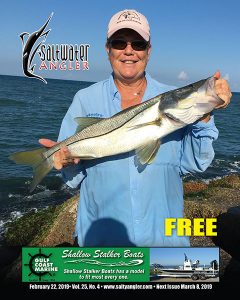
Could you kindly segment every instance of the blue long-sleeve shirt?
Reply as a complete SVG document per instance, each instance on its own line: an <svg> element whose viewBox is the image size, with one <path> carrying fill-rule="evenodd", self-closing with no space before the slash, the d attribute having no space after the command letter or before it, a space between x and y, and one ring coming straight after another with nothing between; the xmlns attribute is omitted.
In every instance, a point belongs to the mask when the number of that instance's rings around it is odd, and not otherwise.
<svg viewBox="0 0 240 300"><path fill-rule="evenodd" d="M94 160L82 161L77 165L70 166L62 169L63 178L68 185L75 188L80 185L80 196L75 233L78 238L79 246L127 246L131 245L151 247L172 246L189 246L189 237L178 237L175 231L172 236L165 236L165 218L183 218L183 189L181 176L185 174L204 171L210 164L214 156L212 143L218 136L218 131L214 123L214 117L212 116L208 123L198 122L176 131L163 138L160 148L152 164L148 165L144 168L137 168L134 162L134 152ZM74 134L77 126L74 117L109 117L121 111L121 98L111 75L109 79L99 82L77 92L62 122L58 140L60 141ZM158 82L146 74L147 86L142 102L159 94L175 88Z"/></svg>

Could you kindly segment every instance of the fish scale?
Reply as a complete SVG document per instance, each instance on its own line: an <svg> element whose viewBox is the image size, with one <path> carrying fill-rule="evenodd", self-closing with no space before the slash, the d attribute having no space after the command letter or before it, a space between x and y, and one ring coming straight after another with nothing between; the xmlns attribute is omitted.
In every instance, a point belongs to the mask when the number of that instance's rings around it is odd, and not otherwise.
<svg viewBox="0 0 240 300"><path fill-rule="evenodd" d="M113 117L100 120L99 122L88 127L68 138L45 152L45 156L48 157L50 156L64 146L68 146L71 144L84 139L91 138L103 135L108 133L122 126L138 114L161 100L161 96L157 96L138 105L133 106L122 111L114 115Z"/></svg>

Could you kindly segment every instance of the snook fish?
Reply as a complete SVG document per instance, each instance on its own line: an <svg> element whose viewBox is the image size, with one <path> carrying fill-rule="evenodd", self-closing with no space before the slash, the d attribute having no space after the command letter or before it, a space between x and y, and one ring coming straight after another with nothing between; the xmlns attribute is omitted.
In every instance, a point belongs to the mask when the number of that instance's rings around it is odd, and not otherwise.
<svg viewBox="0 0 240 300"><path fill-rule="evenodd" d="M46 148L42 147L34 150L14 153L9 158L17 163L29 165L33 167L33 180L30 186L30 191L33 191L38 183L42 180L53 167L53 156L62 146L67 146L72 156L85 160L94 159L123 153L134 150L137 156L139 164L149 164L153 161L160 146L162 138L172 132L198 120L206 114L212 111L218 105L223 104L223 100L216 95L214 91L215 77L210 77L184 87L173 90L159 95L147 101L124 110L116 114L109 118L94 118L80 117L75 119L78 124L76 133L51 148Z"/></svg>

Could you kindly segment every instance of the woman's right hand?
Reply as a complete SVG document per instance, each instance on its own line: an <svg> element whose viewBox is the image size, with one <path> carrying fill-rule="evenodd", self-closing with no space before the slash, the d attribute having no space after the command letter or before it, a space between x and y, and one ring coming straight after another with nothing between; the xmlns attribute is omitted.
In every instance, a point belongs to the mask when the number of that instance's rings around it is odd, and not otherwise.
<svg viewBox="0 0 240 300"><path fill-rule="evenodd" d="M81 159L72 157L70 152L67 146L64 146L60 148L60 150L55 153L53 157L54 165L53 163L54 167L58 170L60 170L64 167L68 166L72 164L78 164L80 160ZM59 143L48 139L39 139L39 143L45 147L49 148L54 146L55 145Z"/></svg>

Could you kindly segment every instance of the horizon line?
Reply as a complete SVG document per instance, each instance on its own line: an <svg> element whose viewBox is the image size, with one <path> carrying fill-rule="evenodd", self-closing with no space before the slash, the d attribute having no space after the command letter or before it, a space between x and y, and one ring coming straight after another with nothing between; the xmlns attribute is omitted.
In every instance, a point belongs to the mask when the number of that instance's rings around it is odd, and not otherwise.
<svg viewBox="0 0 240 300"><path fill-rule="evenodd" d="M46 77L47 80L56 80L71 81L81 82L94 83L92 84L99 82L97 81L88 81L84 80L70 79L53 78L52 78ZM6 76L17 77L32 79L38 79L36 78L29 78L26 76L18 75L2 74L0 72L0 76ZM240 91L232 91L232 93L240 93Z"/></svg>

